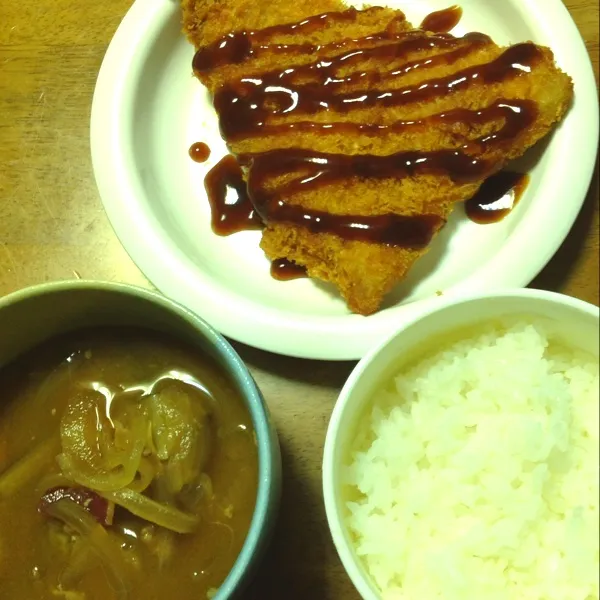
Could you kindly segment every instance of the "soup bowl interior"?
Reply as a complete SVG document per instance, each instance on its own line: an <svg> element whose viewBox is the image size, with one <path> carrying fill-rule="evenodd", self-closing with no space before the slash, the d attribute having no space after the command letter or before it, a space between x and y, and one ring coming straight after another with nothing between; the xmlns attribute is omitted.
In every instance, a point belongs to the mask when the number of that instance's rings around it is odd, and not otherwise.
<svg viewBox="0 0 600 600"><path fill-rule="evenodd" d="M357 432L375 393L383 388L400 370L436 348L436 343L457 340L484 323L523 317L543 323L545 330L552 339L570 348L581 350L595 357L599 356L599 312L597 307L569 297L553 293L527 289L501 294L474 297L444 304L394 333L389 339L373 350L359 362L342 389L329 424L325 446L323 466L323 489L328 522L335 546L346 570L357 589L365 600L378 600L381 596L357 554L352 537L345 523L347 512L343 493L342 470L350 455L350 449Z"/></svg>
<svg viewBox="0 0 600 600"><path fill-rule="evenodd" d="M250 373L228 342L201 319L179 305L155 293L126 285L80 281L48 284L26 289L0 299L0 368L24 353L53 337L83 329L99 327L134 327L165 334L205 354L220 367L231 384L245 403L253 423L258 449L258 488L252 520L242 549L228 576L215 595L215 600L223 600L237 597L251 578L266 547L276 518L281 489L281 467L279 446L276 433L264 400Z"/></svg>

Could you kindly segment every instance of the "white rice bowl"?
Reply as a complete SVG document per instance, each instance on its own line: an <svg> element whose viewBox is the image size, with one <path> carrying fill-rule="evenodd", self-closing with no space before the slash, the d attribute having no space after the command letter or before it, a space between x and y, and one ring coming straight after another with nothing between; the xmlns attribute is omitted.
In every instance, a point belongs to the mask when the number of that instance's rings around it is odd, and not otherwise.
<svg viewBox="0 0 600 600"><path fill-rule="evenodd" d="M390 386L376 394L352 447L343 475L344 497L348 498L345 521L358 555L384 600L599 600L599 385L598 362L592 357L554 345L541 326L521 322L488 327L470 338L451 343L397 375Z"/></svg>

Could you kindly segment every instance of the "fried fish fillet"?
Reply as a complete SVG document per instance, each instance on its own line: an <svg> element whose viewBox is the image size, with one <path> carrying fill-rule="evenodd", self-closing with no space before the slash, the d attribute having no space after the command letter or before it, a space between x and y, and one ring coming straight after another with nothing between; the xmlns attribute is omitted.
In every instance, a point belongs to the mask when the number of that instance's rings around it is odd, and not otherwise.
<svg viewBox="0 0 600 600"><path fill-rule="evenodd" d="M195 74L211 90L220 118L221 129L231 151L242 158L266 223L260 246L271 260L285 258L306 268L309 276L333 283L353 311L366 316L378 310L385 295L405 276L446 221L455 204L472 197L485 179L540 140L565 115L572 99L572 80L556 66L551 50L529 42L501 48L483 34L469 34L461 38L412 28L400 11L376 7L359 11L346 9L337 2L271 2L184 0L184 29L198 51L194 61Z"/></svg>

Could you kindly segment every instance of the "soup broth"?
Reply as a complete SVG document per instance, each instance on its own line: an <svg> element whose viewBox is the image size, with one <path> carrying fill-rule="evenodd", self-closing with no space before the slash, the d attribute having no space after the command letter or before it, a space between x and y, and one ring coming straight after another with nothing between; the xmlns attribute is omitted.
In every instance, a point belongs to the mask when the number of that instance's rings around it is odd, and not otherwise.
<svg viewBox="0 0 600 600"><path fill-rule="evenodd" d="M159 334L141 329L86 330L50 341L0 370L0 597L15 600L54 599L78 600L165 599L209 598L227 576L245 540L254 509L258 483L257 446L250 416L244 402L220 368L207 356Z"/></svg>

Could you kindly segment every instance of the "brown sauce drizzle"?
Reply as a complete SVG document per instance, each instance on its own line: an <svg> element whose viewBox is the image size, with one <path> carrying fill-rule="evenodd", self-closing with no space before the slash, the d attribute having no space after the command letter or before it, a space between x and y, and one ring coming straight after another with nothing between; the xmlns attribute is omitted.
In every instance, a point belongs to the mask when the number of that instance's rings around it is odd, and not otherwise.
<svg viewBox="0 0 600 600"><path fill-rule="evenodd" d="M248 193L258 213L265 222L274 221L292 223L306 228L313 233L333 233L347 240L375 242L392 246L423 248L429 244L433 236L444 223L444 219L437 215L428 214L411 216L392 214L367 216L331 214L325 211L309 210L297 204L291 204L286 200L300 192L317 189L335 182L353 177L382 179L391 177L400 178L422 173L438 173L449 174L454 180L463 182L474 181L485 176L492 167L488 162L476 159L458 151L445 150L427 153L419 152L402 152L386 156L330 154L298 149L282 149L255 155L240 156L240 160L249 167ZM264 192L266 181L281 174L298 171L302 173L300 177L270 192Z"/></svg>
<svg viewBox="0 0 600 600"><path fill-rule="evenodd" d="M504 121L503 126L493 134L473 143L475 148L477 144L484 146L493 141L497 142L511 140L533 121L538 113L534 102L526 100L499 100L480 110L455 109L414 120L398 121L387 125L347 122L329 122L299 121L276 124L266 124L261 127L245 133L244 138L282 135L296 131L305 133L314 132L320 136L335 135L364 135L377 136L388 133L403 133L413 129L439 125L449 126L463 123L471 126L482 125L497 121Z"/></svg>
<svg viewBox="0 0 600 600"><path fill-rule="evenodd" d="M307 18L299 22L272 26L258 30L242 31L233 32L198 50L193 58L193 69L197 72L204 72L228 64L238 64L252 57L258 48L264 49L265 45L260 45L276 35L292 35L300 33L307 33L317 30L325 23L352 21L356 20L359 11L353 7L344 11L324 13ZM276 48L280 51L287 51L289 46L277 43ZM365 10L372 11L378 11L379 7L372 7ZM322 46L312 46L312 51L320 50ZM405 20L404 14L399 16L396 20ZM308 46L302 48L302 51L310 50ZM383 31L381 35L387 35ZM299 49L297 45L294 49Z"/></svg>
<svg viewBox="0 0 600 600"><path fill-rule="evenodd" d="M195 162L200 163L206 162L210 156L210 149L208 145L202 142L196 142L190 146L189 151L189 155L191 159Z"/></svg>
<svg viewBox="0 0 600 600"><path fill-rule="evenodd" d="M389 245L416 248L425 247L445 221L437 215L407 216L390 214L377 216L333 215L323 211L310 210L287 202L289 198L304 191L316 189L351 177L368 178L399 178L422 174L445 174L458 183L468 183L485 177L496 168L493 162L480 159L460 150L444 150L428 152L401 152L386 156L364 155L351 156L291 148L258 154L240 156L240 161L249 169L248 193L258 213L265 222L282 221L305 227L314 233L333 233L345 239L380 243ZM502 128L474 142L480 150L493 142L497 144L513 138L530 124L536 113L535 105L527 101L511 104L500 101L481 111L454 110L451 118L460 118L474 124L490 120L505 119ZM266 183L280 175L292 172L301 172L301 176L269 192L264 192ZM438 115L442 120L448 116Z"/></svg>
<svg viewBox="0 0 600 600"><path fill-rule="evenodd" d="M243 179L240 166L232 156L226 157L208 175L205 183L211 204L213 230L221 235L260 227L260 223L284 222L302 226L315 233L331 233L345 239L412 248L424 248L445 222L439 215L343 215L305 208L289 201L295 195L348 179L397 179L423 174L445 175L458 184L478 181L487 177L499 167L495 160L481 158L481 153L491 147L495 149L519 135L537 117L536 103L524 100L500 100L480 110L456 109L414 121L401 121L388 125L337 122L321 123L300 118L325 111L344 113L375 106L394 107L435 99L480 83L495 83L530 72L543 53L532 43L523 43L508 48L490 62L469 67L447 76L428 80L405 88L379 89L373 85L415 70L451 63L491 41L486 35L474 33L459 39L444 33L428 35L413 32L397 36L383 32L369 37L368 41L394 41L366 48L347 48L337 55L317 58L311 63L244 77L236 82L224 85L215 93L214 100L223 137L228 141L259 135L284 135L292 130L323 133L365 133L374 135L437 123L473 126L498 122L491 132L458 148L425 152L400 152L385 156L367 154L347 155L292 148L239 156L238 160L247 170L247 185ZM352 9L339 13L326 13L297 23L271 27L260 31L236 32L198 51L194 59L194 69L198 73L226 64L240 64L260 49L296 53L309 48L316 53L325 48L336 51L361 40L348 40L322 46L310 45L262 44L273 36L313 31L332 20L356 19L356 11ZM434 48L450 50L431 57L407 62L382 75L376 68L361 71L359 67L342 77L340 70L375 58L387 65L413 52ZM442 15L430 15L429 26L442 31L454 19L460 18L460 9L454 6ZM289 265L276 260L271 273L285 273ZM273 123L273 118L290 116L293 122ZM357 82L362 89L339 91ZM286 175L284 184L273 185L281 175ZM238 195L238 201L231 201L227 192ZM479 208L492 205L479 200Z"/></svg>
<svg viewBox="0 0 600 600"><path fill-rule="evenodd" d="M420 27L421 29L437 33L448 32L458 25L463 13L461 7L455 5L446 9L433 12L425 17Z"/></svg>
<svg viewBox="0 0 600 600"><path fill-rule="evenodd" d="M236 85L223 86L215 95L214 104L217 111L223 136L228 139L236 138L255 128L263 126L270 117L283 115L314 114L323 110L343 113L375 106L395 107L428 100L467 88L475 82L492 83L530 71L531 67L543 54L533 43L523 43L509 48L493 61L465 69L446 77L428 80L426 84L422 83L404 88L384 90L368 88L347 93L335 94L327 84L283 85L279 77L282 73L270 73L260 77L244 79ZM337 61L331 60L331 66L323 69L323 75L335 77L331 70Z"/></svg>
<svg viewBox="0 0 600 600"><path fill-rule="evenodd" d="M271 71L258 76L262 79L269 79L272 84L276 80L280 83L292 83L296 80L317 75L319 83L328 84L350 81L363 81L366 75L372 72L359 72L349 80L336 78L335 74L340 68L363 61L380 58L389 61L403 58L411 52L420 52L437 48L442 49L461 47L468 47L469 52L473 47L491 43L489 37L479 33L471 33L462 38L458 38L441 34L432 36L419 31L415 32L411 31L399 36L392 42L365 48L351 49L339 54L299 66L289 68L284 71ZM434 61L433 65L454 62L441 58L439 63ZM408 63L412 65L410 70L414 70L422 63ZM396 71L392 71L390 75L397 75ZM437 60L439 56L431 58ZM389 75L385 74L384 79Z"/></svg>
<svg viewBox="0 0 600 600"><path fill-rule="evenodd" d="M444 36L427 36L420 32L415 35L411 32L397 43L382 45L371 48L347 51L336 56L280 71L270 71L255 77L242 78L238 84L223 88L215 97L214 103L220 118L221 133L230 140L249 135L264 127L269 116L303 112L314 114L320 111L333 109L346 113L352 110L351 104L358 98L356 108L363 108L375 104L367 95L361 96L365 89L420 69L452 64L492 41L487 36L477 33L467 34L463 39ZM360 61L384 58L387 64L412 52L429 50L435 48L450 49L450 52L405 63L389 71L382 73L377 70L358 70L342 77L337 74L339 69ZM341 105L335 101L335 93L340 87L360 83L361 91L344 95ZM403 88L392 94L396 96L406 96L411 88ZM381 92L382 96L391 95L393 92ZM369 95L379 95L376 90ZM295 84L299 79L303 84Z"/></svg>
<svg viewBox="0 0 600 600"><path fill-rule="evenodd" d="M519 201L529 182L529 175L510 171L502 171L485 180L476 194L465 203L465 210L469 219L479 224L488 224L500 221L509 214Z"/></svg>
<svg viewBox="0 0 600 600"><path fill-rule="evenodd" d="M275 279L281 281L287 281L295 279L308 277L305 267L296 264L288 259L283 258L272 261L270 271L271 276Z"/></svg>
<svg viewBox="0 0 600 600"><path fill-rule="evenodd" d="M359 241L374 241L392 246L423 248L429 244L433 236L444 223L444 219L436 215L422 215L410 216L391 214L368 216L336 215L323 211L305 209L298 205L291 205L281 201L274 202L275 198L264 198L259 202L260 193L250 182L247 188L242 176L242 171L234 156L227 155L206 175L205 184L211 206L212 224L213 231L220 235L228 235L232 233L261 227L260 215L265 222L272 221L295 223L317 233L334 233L345 239ZM321 158L328 155L328 165L321 166L330 168L329 177L345 177L347 172L360 173L369 168L368 161L357 160L363 158L320 154ZM379 163L379 176L385 176L386 170L395 171L392 157L377 157L389 160ZM260 155L252 158L244 157L246 163L256 161L272 162L272 157ZM250 174L255 177L259 173L265 171L264 164L256 169L250 168ZM291 166L298 161L294 151L287 159ZM227 200L228 189L233 191L235 201ZM302 158L309 162L310 152Z"/></svg>
<svg viewBox="0 0 600 600"><path fill-rule="evenodd" d="M249 59L255 59L265 54L276 54L303 55L316 54L325 55L333 51L358 47L366 43L390 41L398 41L409 36L421 36L421 32L410 32L394 33L386 30L365 36L356 38L349 38L334 42L330 42L323 44L315 44L305 43L299 44L273 43L254 45L249 49L244 60L228 60L227 55L221 53L221 47L214 49L214 44L199 49L195 54L192 65L194 71L199 74L207 72L217 67L239 64ZM225 48L239 42L243 34L231 34L224 39Z"/></svg>
<svg viewBox="0 0 600 600"><path fill-rule="evenodd" d="M335 215L323 211L309 210L297 205L287 203L288 198L300 192L315 189L351 177L378 178L400 178L424 173L445 174L458 183L467 183L486 177L495 167L494 163L476 158L460 150L445 150L430 152L402 152L386 156L360 155L352 156L324 153L292 148L239 157L241 163L249 169L248 186L244 183L240 167L232 156L227 157L208 173L205 183L211 205L213 230L221 235L260 227L260 217L265 222L286 222L305 227L315 233L329 232L350 240L367 241L402 247L421 248L429 244L433 236L444 223L443 219L435 215L406 216L391 214L373 216ZM535 118L536 110L534 103L525 100L511 103L500 101L480 111L457 110L434 116L439 119L448 118L475 124L504 118L503 128L474 142L482 148L493 142L497 144L514 138ZM301 170L302 176L270 192L263 192L267 181L282 174ZM226 204L225 200L227 188L233 188L239 196L238 202Z"/></svg>
<svg viewBox="0 0 600 600"><path fill-rule="evenodd" d="M262 223L254 208L248 196L246 186L241 168L233 155L227 155L216 164L208 173L205 178L205 186L211 209L211 225L214 232L219 235L225 236L240 231L262 229Z"/></svg>

